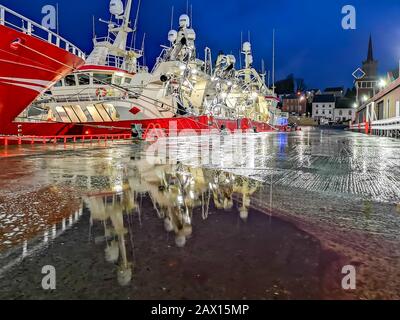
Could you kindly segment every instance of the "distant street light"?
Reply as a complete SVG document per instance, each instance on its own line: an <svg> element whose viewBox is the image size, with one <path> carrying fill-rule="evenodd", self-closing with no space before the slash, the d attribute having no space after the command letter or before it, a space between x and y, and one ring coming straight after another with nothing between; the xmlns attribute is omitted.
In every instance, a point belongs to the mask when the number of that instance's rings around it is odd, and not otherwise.
<svg viewBox="0 0 400 320"><path fill-rule="evenodd" d="M378 84L381 89L385 87L387 84L386 80L382 79L380 79L379 84Z"/></svg>

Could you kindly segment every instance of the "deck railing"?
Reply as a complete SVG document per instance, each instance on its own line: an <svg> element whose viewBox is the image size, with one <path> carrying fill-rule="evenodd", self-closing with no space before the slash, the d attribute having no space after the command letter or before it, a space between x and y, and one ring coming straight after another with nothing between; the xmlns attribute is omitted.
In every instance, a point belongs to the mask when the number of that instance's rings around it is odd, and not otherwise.
<svg viewBox="0 0 400 320"><path fill-rule="evenodd" d="M74 54L83 59L85 59L85 54L79 48L50 30L35 22L7 8L0 4L0 25L7 26L29 35L50 43L71 53ZM15 21L19 20L22 22L18 26Z"/></svg>

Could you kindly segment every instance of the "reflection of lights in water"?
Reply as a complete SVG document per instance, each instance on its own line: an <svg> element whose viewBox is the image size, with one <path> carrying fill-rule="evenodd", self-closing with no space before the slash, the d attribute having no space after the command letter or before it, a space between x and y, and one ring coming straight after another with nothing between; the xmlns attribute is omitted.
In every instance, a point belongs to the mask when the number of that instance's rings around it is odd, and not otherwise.
<svg viewBox="0 0 400 320"><path fill-rule="evenodd" d="M39 236L34 238L30 240L25 240L20 248L22 252L20 257L14 259L4 266L0 266L0 276L23 261L26 258L36 253L41 251L42 249L47 247L51 241L49 241L49 231L45 230L42 238L39 234ZM62 235L66 230L72 227L73 223L67 228L66 225L66 217L59 224L60 229L57 233L57 224L52 226L52 239L53 241L58 237ZM75 217L76 211L69 216L69 221L72 221L72 217ZM83 215L82 207L78 212L79 216ZM29 249L29 243L32 246Z"/></svg>
<svg viewBox="0 0 400 320"><path fill-rule="evenodd" d="M169 219L168 217L164 219L164 227L167 233L168 232L172 232L173 230L173 225L171 219L170 221L170 217Z"/></svg>
<svg viewBox="0 0 400 320"><path fill-rule="evenodd" d="M116 185L113 187L113 191L117 192L118 193L122 192L123 190L123 186L121 185Z"/></svg>
<svg viewBox="0 0 400 320"><path fill-rule="evenodd" d="M23 250L22 257L25 258L27 256L28 252L28 243L26 239L23 244Z"/></svg>
<svg viewBox="0 0 400 320"><path fill-rule="evenodd" d="M277 122L276 122L278 126L287 126L288 124L288 119L286 118L279 117L278 119L277 117Z"/></svg>
<svg viewBox="0 0 400 320"><path fill-rule="evenodd" d="M180 194L177 198L177 200L179 204L183 204L184 202L183 196L181 195Z"/></svg>
<svg viewBox="0 0 400 320"><path fill-rule="evenodd" d="M195 200L195 193L192 191L190 191L189 194L191 199L194 200Z"/></svg>
<svg viewBox="0 0 400 320"><path fill-rule="evenodd" d="M44 240L43 240L46 244L48 241L48 231L45 231L44 234Z"/></svg>
<svg viewBox="0 0 400 320"><path fill-rule="evenodd" d="M56 237L57 232L57 228L56 225L53 225L52 230L52 239L54 240Z"/></svg>

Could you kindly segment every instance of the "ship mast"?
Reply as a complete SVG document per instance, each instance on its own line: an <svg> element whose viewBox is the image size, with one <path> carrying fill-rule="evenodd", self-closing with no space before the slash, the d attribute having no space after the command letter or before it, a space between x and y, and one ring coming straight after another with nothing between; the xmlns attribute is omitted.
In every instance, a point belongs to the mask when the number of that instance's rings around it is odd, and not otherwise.
<svg viewBox="0 0 400 320"><path fill-rule="evenodd" d="M133 49L127 48L127 43L129 34L136 31L141 1L138 2L138 7L133 30L130 26L130 19L133 0L127 0L125 11L121 0L110 0L110 13L114 16L117 21L123 21L120 25L112 20L107 22L100 19L100 21L108 23L108 37L106 38L94 39L94 49L88 58L86 63L90 65L107 65L123 69L129 72L137 72L137 59L142 57L142 52Z"/></svg>
<svg viewBox="0 0 400 320"><path fill-rule="evenodd" d="M128 0L127 5L125 9L124 15L122 16L123 22L121 26L114 28L110 23L110 32L117 33L117 36L113 44L116 47L120 49L125 51L127 46L127 41L129 33L137 31L130 28L130 17L132 6L132 1L134 0Z"/></svg>

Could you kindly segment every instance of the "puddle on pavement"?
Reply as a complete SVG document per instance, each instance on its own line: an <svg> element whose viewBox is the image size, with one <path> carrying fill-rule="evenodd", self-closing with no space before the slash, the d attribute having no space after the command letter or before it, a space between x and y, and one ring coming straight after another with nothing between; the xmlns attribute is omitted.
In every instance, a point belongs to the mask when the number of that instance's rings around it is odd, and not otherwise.
<svg viewBox="0 0 400 320"><path fill-rule="evenodd" d="M29 163L24 176L3 175L0 220L0 298L113 299L308 299L331 298L395 298L399 282L396 260L398 253L397 207L390 203L382 203L328 190L338 186L334 183L317 192L318 188L304 189L287 183L287 176L293 172L295 161L303 175L329 175L325 167L334 164L349 167L348 157L353 157L354 150L350 148L337 159L321 163L326 154L306 154L311 142L299 143L305 137L276 135L265 137L266 142L273 140L275 148L265 148L262 159L253 159L258 169L248 173L249 167L224 163L230 170L224 170L218 166L194 166L186 149L170 164L141 158L141 146L126 146L107 150L99 149L67 154L59 153L6 161L18 171ZM342 267L350 263L361 269L357 291L345 292L341 289ZM57 269L57 290L48 293L41 288L41 267L51 265ZM38 207L34 211L23 205L31 197ZM54 196L51 200L38 197L41 191ZM274 171L269 152L276 154ZM31 221L32 210L41 218ZM336 167L336 171L345 176L346 170ZM16 188L14 203L8 202ZM21 216L11 213L20 212Z"/></svg>

